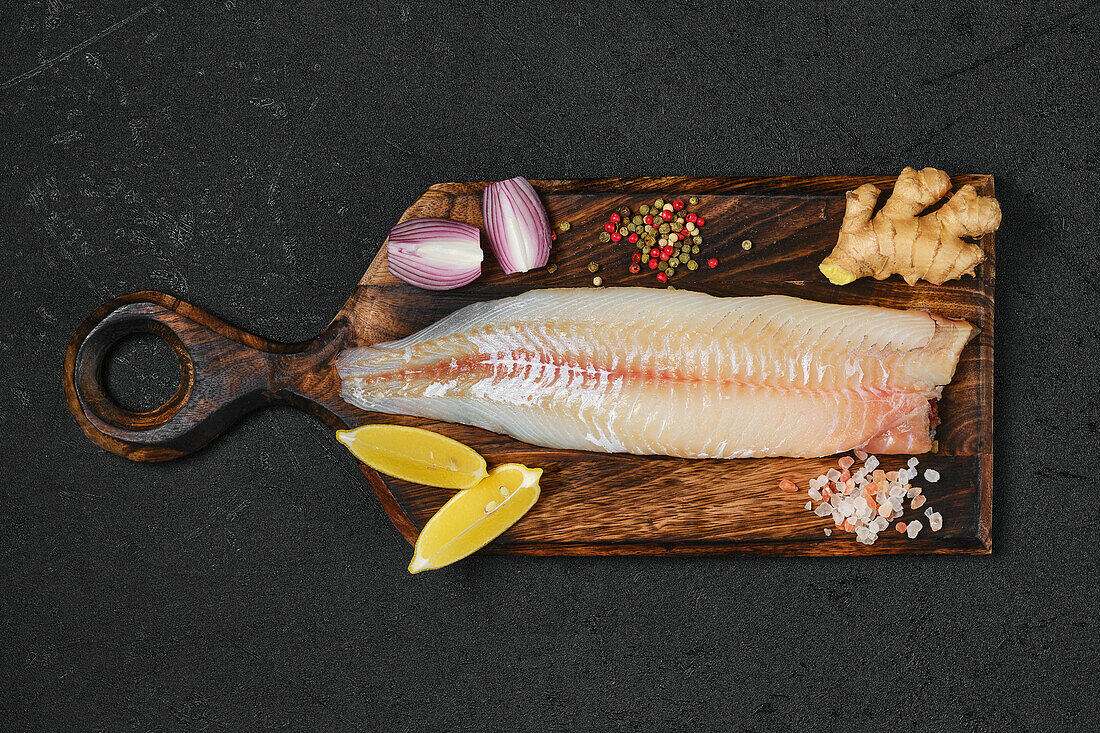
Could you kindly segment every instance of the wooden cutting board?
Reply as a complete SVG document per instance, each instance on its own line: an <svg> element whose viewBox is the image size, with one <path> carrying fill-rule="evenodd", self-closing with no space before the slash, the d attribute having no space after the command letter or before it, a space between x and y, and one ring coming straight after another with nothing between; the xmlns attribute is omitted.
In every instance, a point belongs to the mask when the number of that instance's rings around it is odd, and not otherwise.
<svg viewBox="0 0 1100 733"><path fill-rule="evenodd" d="M541 498L532 511L488 549L511 554L601 555L750 553L796 555L928 553L988 553L991 549L994 279L994 236L981 241L988 256L977 276L941 286L863 279L843 288L830 285L816 267L836 241L847 191L870 181L888 193L894 178L888 177L666 178L535 181L553 223L569 220L573 228L559 235L550 259L558 271L505 275L487 250L483 277L470 285L450 292L427 292L402 283L388 272L383 246L353 294L322 335L301 344L274 344L235 328L189 304L163 293L143 292L121 297L99 308L78 330L66 353L64 383L68 406L85 433L101 447L135 461L167 460L199 449L247 411L266 404L291 403L336 429L381 422L427 427L473 446L492 464L519 462L544 468ZM936 468L943 476L937 484L924 484L928 503L944 516L943 530L912 540L889 530L871 548L838 531L826 538L822 529L834 525L804 509L807 496L777 491L779 479L792 478L805 488L806 481L833 466L836 459L692 460L542 449L473 427L364 412L342 401L333 359L341 349L403 337L470 303L513 295L534 288L592 285L587 263L597 261L605 285L660 287L651 271L629 275L630 244L601 243L597 237L614 208L698 195L696 211L706 219L703 259L718 257L720 267L690 272L681 267L674 286L724 296L780 293L819 301L926 309L978 325L982 333L965 348L954 379L939 404L938 454L921 456L921 468ZM146 414L123 410L109 399L101 381L101 366L108 349L123 336L141 332L159 334L176 352L181 365L181 387L166 404ZM453 492L410 484L362 469L397 530L409 541ZM480 194L486 183L446 183L432 186L401 218L448 217L481 226ZM970 182L984 195L994 194L992 175L953 176L954 188ZM907 456L881 457L886 470L902 467ZM907 510L905 519L920 517L927 528L923 512Z"/></svg>

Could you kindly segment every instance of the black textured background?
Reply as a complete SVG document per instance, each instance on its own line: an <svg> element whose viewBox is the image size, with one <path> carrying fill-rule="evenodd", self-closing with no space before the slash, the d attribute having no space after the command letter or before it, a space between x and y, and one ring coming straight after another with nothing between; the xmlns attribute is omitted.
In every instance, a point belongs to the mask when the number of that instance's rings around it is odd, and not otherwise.
<svg viewBox="0 0 1100 733"><path fill-rule="evenodd" d="M0 730L27 730L908 730L1015 731L1088 730L1097 717L1098 358L1098 3L904 3L745 5L657 2L410 4L347 2L8 2L0 13L0 137L3 167L0 359ZM393 221L431 182L511 177L893 173L908 164L993 174L1006 217L998 238L995 553L975 558L766 559L471 559L446 571L411 577L404 570L411 550L386 519L345 450L318 424L286 408L256 413L198 455L165 464L135 464L94 449L66 412L59 384L63 349L74 329L101 301L138 289L165 289L265 338L294 341L315 335L343 303ZM139 344L124 348L111 376L122 401L150 406L172 366Z"/></svg>

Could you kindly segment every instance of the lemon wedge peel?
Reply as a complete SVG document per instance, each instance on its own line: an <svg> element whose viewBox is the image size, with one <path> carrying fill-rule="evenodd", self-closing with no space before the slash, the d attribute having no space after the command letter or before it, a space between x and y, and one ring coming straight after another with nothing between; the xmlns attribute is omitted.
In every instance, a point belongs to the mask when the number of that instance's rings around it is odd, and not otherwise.
<svg viewBox="0 0 1100 733"><path fill-rule="evenodd" d="M439 488L466 489L476 485L488 476L485 459L471 448L460 442L435 432L413 427L393 425L366 425L350 430L337 430L336 436L360 461L381 473L415 483Z"/></svg>
<svg viewBox="0 0 1100 733"><path fill-rule="evenodd" d="M540 495L539 480L543 472L540 468L531 469L521 464L504 464L494 468L478 485L457 493L426 523L417 540L408 570L412 574L447 566L472 554L505 532L529 511Z"/></svg>

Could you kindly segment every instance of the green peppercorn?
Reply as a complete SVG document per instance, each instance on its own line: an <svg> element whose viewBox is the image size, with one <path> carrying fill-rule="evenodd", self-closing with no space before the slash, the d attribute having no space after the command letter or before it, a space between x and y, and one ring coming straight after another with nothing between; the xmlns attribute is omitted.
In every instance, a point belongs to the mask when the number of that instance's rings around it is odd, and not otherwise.
<svg viewBox="0 0 1100 733"><path fill-rule="evenodd" d="M670 223L670 227L673 232L679 232L683 230L683 223L675 222Z"/></svg>
<svg viewBox="0 0 1100 733"><path fill-rule="evenodd" d="M697 261L693 259L689 259L687 263L688 269L692 271L696 270L699 266Z"/></svg>
<svg viewBox="0 0 1100 733"><path fill-rule="evenodd" d="M680 260L677 256L672 256L668 261L670 267L675 267L680 264Z"/></svg>
<svg viewBox="0 0 1100 733"><path fill-rule="evenodd" d="M659 230L661 234L668 234L670 231L670 227L668 223L664 223L660 225Z"/></svg>
<svg viewBox="0 0 1100 733"><path fill-rule="evenodd" d="M667 270L668 266L667 262L663 261L660 261L658 265L658 269L663 272Z"/></svg>
<svg viewBox="0 0 1100 733"><path fill-rule="evenodd" d="M654 203L654 207L659 211L663 208L665 202L661 199L657 199Z"/></svg>
<svg viewBox="0 0 1100 733"><path fill-rule="evenodd" d="M640 225L644 224L644 218L639 215L634 215L631 220L634 225Z"/></svg>
<svg viewBox="0 0 1100 733"><path fill-rule="evenodd" d="M675 274L675 268L670 266L669 268L665 270L665 272L666 276L670 278Z"/></svg>
<svg viewBox="0 0 1100 733"><path fill-rule="evenodd" d="M639 212L643 217L649 213L650 209L649 205L643 203L639 208Z"/></svg>
<svg viewBox="0 0 1100 733"><path fill-rule="evenodd" d="M605 243L609 242L611 238L609 233L605 231L601 231L599 235L599 241Z"/></svg>
<svg viewBox="0 0 1100 733"><path fill-rule="evenodd" d="M741 245L743 250L749 250L753 247L751 240L747 239L743 241Z"/></svg>
<svg viewBox="0 0 1100 733"><path fill-rule="evenodd" d="M695 245L691 247L691 252L694 256L700 253L700 247L697 245Z"/></svg>
<svg viewBox="0 0 1100 733"><path fill-rule="evenodd" d="M547 272L548 274L552 274L556 272L559 266L555 263L551 263L551 264L547 266Z"/></svg>
<svg viewBox="0 0 1100 733"><path fill-rule="evenodd" d="M703 243L703 239L701 235L697 235L692 238L692 242L696 245L700 245Z"/></svg>
<svg viewBox="0 0 1100 733"><path fill-rule="evenodd" d="M644 230L647 233L651 233L656 230L652 227L654 226L646 224Z"/></svg>
<svg viewBox="0 0 1100 733"><path fill-rule="evenodd" d="M599 264L595 262L590 262L587 266L588 272L594 273L599 270Z"/></svg>
<svg viewBox="0 0 1100 733"><path fill-rule="evenodd" d="M625 221L629 220L631 216L631 209L627 206L624 205L618 210L622 220Z"/></svg>
<svg viewBox="0 0 1100 733"><path fill-rule="evenodd" d="M691 196L689 199L689 204L693 206L698 205L700 199L696 196Z"/></svg>
<svg viewBox="0 0 1100 733"><path fill-rule="evenodd" d="M628 233L635 233L637 229L636 225L632 223L626 226Z"/></svg>
<svg viewBox="0 0 1100 733"><path fill-rule="evenodd" d="M621 226L618 231L621 236L626 236L629 232L626 226Z"/></svg>
<svg viewBox="0 0 1100 733"><path fill-rule="evenodd" d="M648 253L643 252L641 257L641 261L642 263L646 263L648 262L650 258L648 254Z"/></svg>
<svg viewBox="0 0 1100 733"><path fill-rule="evenodd" d="M558 227L561 232L565 232L569 231L571 227L571 223L568 221L564 221L560 223Z"/></svg>

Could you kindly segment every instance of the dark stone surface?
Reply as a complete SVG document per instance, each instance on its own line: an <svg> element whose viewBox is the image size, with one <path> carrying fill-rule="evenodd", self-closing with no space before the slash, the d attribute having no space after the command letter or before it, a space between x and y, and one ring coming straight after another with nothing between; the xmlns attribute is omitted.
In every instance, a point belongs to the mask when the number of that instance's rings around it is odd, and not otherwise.
<svg viewBox="0 0 1100 733"><path fill-rule="evenodd" d="M887 17L881 3L716 9L701 3L478 4L184 2L50 2L20 2L2 12L1 103L3 250L0 416L0 729L8 730L891 730L1035 731L1088 729L1097 716L1097 463L1098 121L1100 9L1095 3L906 5ZM146 288L167 290L264 337L293 341L313 336L343 303L392 221L433 181L511 177L891 173L908 164L995 174L1006 218L998 239L995 551L991 557L826 559L472 559L444 572L412 577L405 572L410 549L390 525L347 454L320 425L288 409L256 413L198 455L166 464L133 464L93 448L66 412L59 386L63 347L81 319L111 296ZM113 374L122 400L150 404L169 371L145 368L148 344L125 348Z"/></svg>

